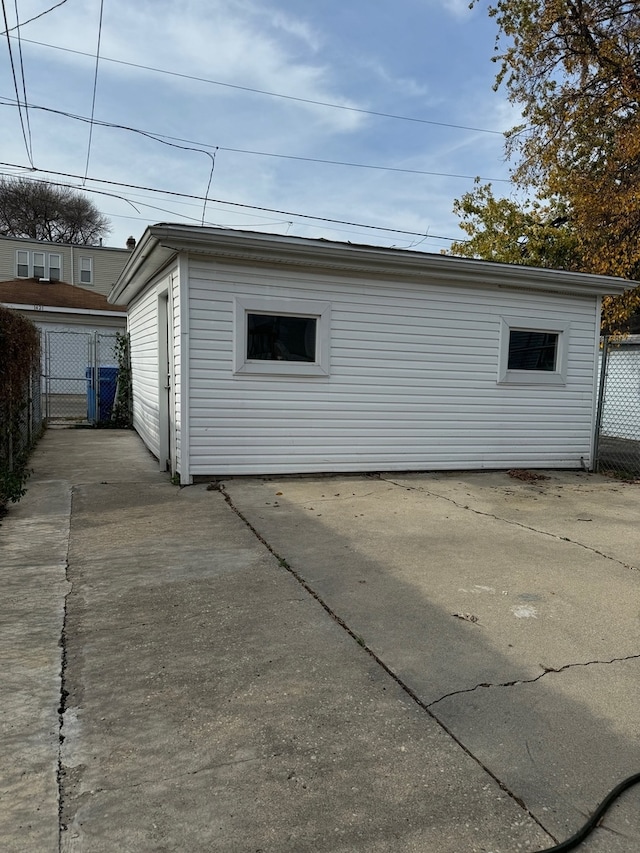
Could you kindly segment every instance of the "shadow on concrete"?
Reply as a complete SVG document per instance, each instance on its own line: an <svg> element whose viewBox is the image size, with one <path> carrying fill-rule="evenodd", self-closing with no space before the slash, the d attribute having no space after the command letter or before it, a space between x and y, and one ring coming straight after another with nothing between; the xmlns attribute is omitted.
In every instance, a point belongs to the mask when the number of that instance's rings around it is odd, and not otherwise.
<svg viewBox="0 0 640 853"><path fill-rule="evenodd" d="M572 835L614 784L640 769L640 719L636 700L640 661L640 645L637 628L620 653L597 662L587 653L547 670L543 662L512 658L507 637L494 637L488 629L434 603L453 569L463 564L484 590L488 572L500 592L496 578L501 574L505 588L513 585L507 571L514 554L522 563L551 560L555 548L556 572L567 572L563 559L572 543L553 542L488 518L480 520L484 534L453 506L436 503L416 509L415 499L390 484L360 477L230 480L223 485L230 502L274 553L350 632L355 642L361 642L436 719L557 839ZM610 813L586 849L611 852L635 850L640 842L640 814L637 789ZM603 557L578 554L574 580L580 587L583 633L570 639L576 650L589 644L590 620L604 604L589 594L589 573L613 571ZM535 569L521 598L524 606L547 594L536 587ZM627 589L637 592L637 576L629 575ZM612 626L616 620L615 608L604 616ZM526 637L519 642L526 649Z"/></svg>

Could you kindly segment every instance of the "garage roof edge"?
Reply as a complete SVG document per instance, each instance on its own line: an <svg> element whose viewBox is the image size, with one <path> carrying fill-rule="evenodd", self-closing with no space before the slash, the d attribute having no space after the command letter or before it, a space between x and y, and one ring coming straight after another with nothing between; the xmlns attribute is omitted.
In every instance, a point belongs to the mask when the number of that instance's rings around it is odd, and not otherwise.
<svg viewBox="0 0 640 853"><path fill-rule="evenodd" d="M383 276L387 275L417 280L434 278L447 283L474 283L513 288L551 291L587 295L619 294L639 283L620 278L509 264L399 249L218 228L161 223L147 228L108 297L110 304L127 305L172 258L183 251L232 261L301 267Z"/></svg>

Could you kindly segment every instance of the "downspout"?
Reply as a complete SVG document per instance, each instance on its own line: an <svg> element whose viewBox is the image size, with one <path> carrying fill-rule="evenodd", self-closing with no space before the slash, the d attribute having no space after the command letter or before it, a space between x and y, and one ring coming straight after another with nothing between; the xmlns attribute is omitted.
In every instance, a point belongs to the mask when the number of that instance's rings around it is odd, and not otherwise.
<svg viewBox="0 0 640 853"><path fill-rule="evenodd" d="M600 357L600 377L597 404L597 409L595 421L593 448L593 460L591 469L595 473L599 467L599 459L598 461L600 435L604 403L604 399L608 366L609 336L605 335L603 339L602 348L602 353Z"/></svg>
<svg viewBox="0 0 640 853"><path fill-rule="evenodd" d="M597 459L602 398L602 389L603 369L604 365L601 359L605 357L600 355L601 320L602 296L598 296L596 300L595 321L594 360L593 394L592 411L591 456L589 462L588 471L595 472L597 468ZM600 363L600 377L598 377L597 367Z"/></svg>
<svg viewBox="0 0 640 853"><path fill-rule="evenodd" d="M70 247L70 253L71 275L71 279L70 283L73 287L75 284L75 280L74 273L75 269L74 256L74 249L72 244Z"/></svg>

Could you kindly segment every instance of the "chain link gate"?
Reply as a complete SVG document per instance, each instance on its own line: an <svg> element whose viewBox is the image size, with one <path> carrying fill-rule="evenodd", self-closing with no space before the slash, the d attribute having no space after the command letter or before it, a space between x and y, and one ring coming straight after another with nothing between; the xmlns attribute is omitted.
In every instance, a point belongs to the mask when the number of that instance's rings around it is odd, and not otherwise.
<svg viewBox="0 0 640 853"><path fill-rule="evenodd" d="M44 398L44 412L48 423L66 424L86 422L94 425L110 421L116 392L118 371L115 355L117 332L78 331L66 330L44 330L42 334L42 387Z"/></svg>
<svg viewBox="0 0 640 853"><path fill-rule="evenodd" d="M595 454L597 470L604 473L609 472L625 477L640 477L640 335L632 335L624 338L604 337L601 349L599 390Z"/></svg>

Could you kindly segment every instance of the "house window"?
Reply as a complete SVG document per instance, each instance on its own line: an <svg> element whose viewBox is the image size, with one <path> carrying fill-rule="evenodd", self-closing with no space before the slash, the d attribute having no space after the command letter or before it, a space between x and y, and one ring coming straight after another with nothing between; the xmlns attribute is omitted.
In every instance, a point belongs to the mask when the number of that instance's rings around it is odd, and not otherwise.
<svg viewBox="0 0 640 853"><path fill-rule="evenodd" d="M30 274L29 263L29 251L18 250L16 256L16 276L19 278L28 278Z"/></svg>
<svg viewBox="0 0 640 853"><path fill-rule="evenodd" d="M80 257L80 284L93 284L92 269L92 257Z"/></svg>
<svg viewBox="0 0 640 853"><path fill-rule="evenodd" d="M329 372L329 339L330 305L310 300L293 300L277 298L244 298L237 297L235 301L235 326L234 371L240 374L262 374L300 376L326 376Z"/></svg>
<svg viewBox="0 0 640 853"><path fill-rule="evenodd" d="M33 252L33 278L45 278L45 252Z"/></svg>
<svg viewBox="0 0 640 853"><path fill-rule="evenodd" d="M47 253L40 251L17 250L16 255L16 277L23 278L48 279L52 281L59 281L61 278L62 266L62 255L58 253Z"/></svg>
<svg viewBox="0 0 640 853"><path fill-rule="evenodd" d="M48 268L48 278L52 281L60 281L61 277L61 254L49 254L48 259L49 263Z"/></svg>
<svg viewBox="0 0 640 853"><path fill-rule="evenodd" d="M534 321L511 317L502 317L498 380L501 384L566 384L567 353L570 324L562 322Z"/></svg>

